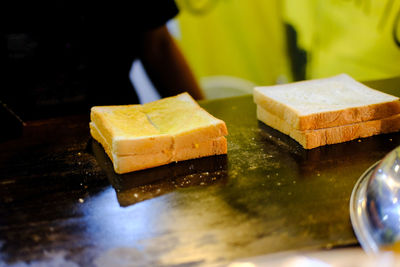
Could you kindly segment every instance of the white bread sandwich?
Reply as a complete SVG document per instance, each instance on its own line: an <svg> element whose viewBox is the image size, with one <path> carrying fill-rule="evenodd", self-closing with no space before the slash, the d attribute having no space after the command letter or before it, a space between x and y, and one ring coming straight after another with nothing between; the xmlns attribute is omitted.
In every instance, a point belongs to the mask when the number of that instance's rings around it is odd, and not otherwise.
<svg viewBox="0 0 400 267"><path fill-rule="evenodd" d="M120 174L167 164L171 162L227 153L227 142L224 136L228 134L225 123L211 115L199 106L187 92L173 97L170 97L142 105L104 106L92 107L90 129L92 137L101 144L113 163L115 172Z"/></svg>
<svg viewBox="0 0 400 267"><path fill-rule="evenodd" d="M400 130L400 114L398 114L385 118L377 120L373 120L344 125L333 127L311 130L300 131L300 130L294 128L285 121L270 113L258 105L257 110L257 115L258 119L273 128L293 138L305 148L310 149L326 145L340 143L350 141L358 138L362 138L385 133L395 132Z"/></svg>
<svg viewBox="0 0 400 267"><path fill-rule="evenodd" d="M328 78L311 80L287 84L271 86L257 87L254 90L254 102L272 114L285 121L294 128L300 130L311 130L331 127L366 121L381 119L400 113L400 103L398 98L370 88L356 81L346 74L342 74Z"/></svg>
<svg viewBox="0 0 400 267"><path fill-rule="evenodd" d="M254 101L257 105L257 118L269 126L291 137L301 144L306 150L325 145L339 143L383 133L395 132L400 130L400 103L399 98L392 96L370 88L356 81L347 75L343 74L329 78L312 80L282 85L259 87L254 88Z"/></svg>

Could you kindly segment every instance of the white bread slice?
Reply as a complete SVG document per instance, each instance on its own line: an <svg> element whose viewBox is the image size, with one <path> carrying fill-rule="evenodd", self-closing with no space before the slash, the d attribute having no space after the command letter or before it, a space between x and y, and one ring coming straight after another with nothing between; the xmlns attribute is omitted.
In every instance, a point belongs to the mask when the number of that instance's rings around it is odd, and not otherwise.
<svg viewBox="0 0 400 267"><path fill-rule="evenodd" d="M358 122L381 119L400 113L400 103L399 98L381 92L370 88L356 81L346 74L343 74L333 77L299 82L295 83L280 85L261 87L254 88L254 102L270 113L285 121L292 127L301 131L318 129L350 124Z"/></svg>
<svg viewBox="0 0 400 267"><path fill-rule="evenodd" d="M120 174L132 171L144 169L162 165L167 164L171 162L173 158L173 152L172 147L169 149L145 154L141 154L119 155L112 152L109 145L104 137L98 130L98 129L94 123L90 123L90 130L92 137L102 145L105 151L113 163L114 168L115 172Z"/></svg>
<svg viewBox="0 0 400 267"><path fill-rule="evenodd" d="M227 152L227 141L225 137L220 137L194 144L193 146L183 148L176 150L172 149L168 151L163 151L155 153L126 155L122 156L111 152L104 138L93 123L90 123L90 128L91 134L95 140L99 142L104 147L105 151L113 163L114 171L119 174L160 166L176 161L180 161L208 156L226 154Z"/></svg>
<svg viewBox="0 0 400 267"><path fill-rule="evenodd" d="M91 129L94 125L103 137L105 141L100 143L106 148L105 146L113 153L117 155L141 154L156 153L162 151L169 151L173 145L173 137L167 134L163 134L152 124L148 120L146 114L142 112L142 107L139 105L127 105L125 106L102 106L92 107L91 112Z"/></svg>
<svg viewBox="0 0 400 267"><path fill-rule="evenodd" d="M151 122L159 129L161 133L170 134L174 136L175 140L175 144L178 148L181 146L187 146L192 144L195 139L197 143L206 140L229 134L228 133L225 122L216 118L200 107L194 99L188 93L183 93L174 97L170 97L149 103L143 105L143 110Z"/></svg>
<svg viewBox="0 0 400 267"><path fill-rule="evenodd" d="M199 106L188 94L184 93L176 96L167 98L143 105L92 107L90 129L94 139L101 143L114 165L116 173L123 173L158 166L172 162L207 156L223 154L227 154L227 142L224 136L228 133L225 123L221 120L215 118Z"/></svg>
<svg viewBox="0 0 400 267"><path fill-rule="evenodd" d="M288 135L301 144L306 149L310 149L325 145L340 143L379 134L386 133L395 132L400 130L400 114L398 114L378 120L374 120L368 121L321 129L300 131L294 128L283 120L272 114L261 107L257 105L257 118L264 123L273 128L283 133Z"/></svg>
<svg viewBox="0 0 400 267"><path fill-rule="evenodd" d="M227 141L225 137L221 136L216 138L192 144L191 146L183 147L176 149L173 157L173 161L180 161L208 156L226 154L227 152Z"/></svg>
<svg viewBox="0 0 400 267"><path fill-rule="evenodd" d="M113 163L115 172L119 174L155 167L175 162L204 157L208 156L226 154L227 152L227 142L225 137L220 137L218 138L200 143L195 147L186 148L178 151L177 152L172 159L167 162L163 162L163 155L159 153L157 154L140 155L122 156L113 156Z"/></svg>

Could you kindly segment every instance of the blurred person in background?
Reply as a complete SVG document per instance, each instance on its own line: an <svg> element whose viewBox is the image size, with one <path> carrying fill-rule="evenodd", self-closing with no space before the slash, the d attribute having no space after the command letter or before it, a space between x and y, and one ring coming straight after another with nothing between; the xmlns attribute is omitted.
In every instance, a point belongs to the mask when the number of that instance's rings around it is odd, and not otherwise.
<svg viewBox="0 0 400 267"><path fill-rule="evenodd" d="M300 79L309 79L326 77L342 73L346 73L361 81L384 79L400 75L400 0L334 0L330 1L322 0L284 0L283 19L295 32L294 38L288 38L292 41L289 46L295 54L297 59L295 68L297 72L304 74Z"/></svg>
<svg viewBox="0 0 400 267"><path fill-rule="evenodd" d="M282 0L254 0L248 1L226 0L176 0L181 12L176 19L178 32L174 35L184 54L191 66L196 77L199 81L206 96L210 98L250 93L255 85L266 85L286 82L292 79L286 44L285 28L282 19Z"/></svg>
<svg viewBox="0 0 400 267"><path fill-rule="evenodd" d="M286 0L282 1L274 0L267 1L261 0L242 1L232 0L176 0L181 10L177 20L177 34L174 35L188 60L207 97L221 97L238 94L250 93L255 85L267 85L307 79L327 77L341 73L346 73L361 81L383 79L400 75L400 0Z"/></svg>
<svg viewBox="0 0 400 267"><path fill-rule="evenodd" d="M183 56L165 26L166 22L179 13L174 1L164 0L130 1L114 3L102 1L76 1L49 0L47 1L7 1L1 4L0 59L2 77L0 98L2 105L24 120L38 119L78 113L89 114L89 108L94 105L138 104L138 99L129 77L129 73L133 60L140 59L148 74L161 96L165 97L188 91L196 100L204 97Z"/></svg>

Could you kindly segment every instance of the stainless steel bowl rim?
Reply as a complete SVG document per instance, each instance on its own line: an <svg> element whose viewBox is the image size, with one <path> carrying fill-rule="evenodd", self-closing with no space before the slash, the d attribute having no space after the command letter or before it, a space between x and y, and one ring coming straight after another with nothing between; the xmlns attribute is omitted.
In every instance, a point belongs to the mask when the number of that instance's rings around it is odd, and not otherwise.
<svg viewBox="0 0 400 267"><path fill-rule="evenodd" d="M378 161L368 168L360 177L356 183L353 189L350 200L350 217L354 232L360 244L364 250L368 253L372 253L374 254L379 252L379 248L371 234L371 228L370 222L367 217L366 202L366 191L368 183L370 177L373 173L375 169L381 161Z"/></svg>

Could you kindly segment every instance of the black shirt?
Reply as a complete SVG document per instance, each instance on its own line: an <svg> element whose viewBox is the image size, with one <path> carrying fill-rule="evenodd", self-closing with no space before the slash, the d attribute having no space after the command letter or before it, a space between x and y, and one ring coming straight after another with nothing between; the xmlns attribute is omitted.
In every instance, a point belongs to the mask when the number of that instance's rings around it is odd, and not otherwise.
<svg viewBox="0 0 400 267"><path fill-rule="evenodd" d="M138 40L144 32L163 25L178 12L175 2L166 0L121 1L109 2L104 1L49 0L45 1L7 1L1 4L0 61L2 71L0 100L6 104L25 120L82 112L88 112L90 106L97 105L130 104L137 103L137 97L129 78L129 72L132 63L138 56Z"/></svg>

